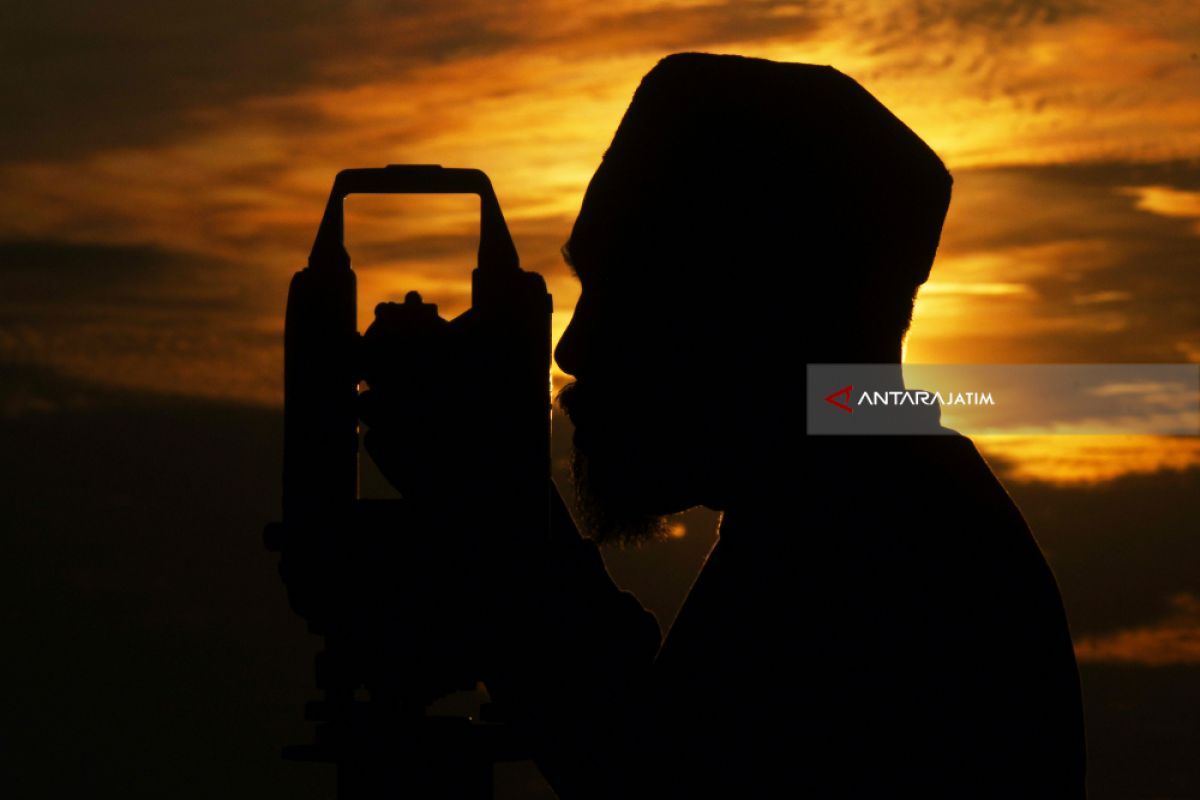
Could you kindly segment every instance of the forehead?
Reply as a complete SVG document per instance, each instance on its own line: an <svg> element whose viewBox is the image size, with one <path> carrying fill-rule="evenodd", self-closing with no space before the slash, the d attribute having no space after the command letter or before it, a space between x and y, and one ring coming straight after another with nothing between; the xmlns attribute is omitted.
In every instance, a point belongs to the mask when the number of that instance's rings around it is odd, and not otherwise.
<svg viewBox="0 0 1200 800"><path fill-rule="evenodd" d="M586 190L569 238L562 248L563 258L583 284L603 277L606 282L625 273L655 247L654 239L661 235L656 224L654 209L648 206L645 198L618 175L606 160L597 168Z"/></svg>
<svg viewBox="0 0 1200 800"><path fill-rule="evenodd" d="M671 270L678 252L678 236L672 236L661 218L638 207L634 200L618 209L613 209L611 204L587 203L581 211L570 236L561 248L561 255L573 274L585 285L599 282L610 283L631 280L643 285L658 282ZM666 241L676 239L677 247L668 247Z"/></svg>

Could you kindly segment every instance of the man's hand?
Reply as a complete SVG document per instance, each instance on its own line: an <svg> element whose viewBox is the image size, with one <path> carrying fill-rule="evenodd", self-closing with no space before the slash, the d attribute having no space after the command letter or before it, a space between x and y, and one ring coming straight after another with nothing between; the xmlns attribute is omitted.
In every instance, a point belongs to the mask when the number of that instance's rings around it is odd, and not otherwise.
<svg viewBox="0 0 1200 800"><path fill-rule="evenodd" d="M376 308L376 318L363 337L363 372L369 388L359 396L359 416L368 429L364 441L365 448L388 481L408 499L444 499L469 487L462 485L469 475L472 446L478 432L470 430L470 404L486 401L471 385L471 365L464 362L463 348L450 324L439 316L435 305L423 303L418 293L410 291L403 304L381 303Z"/></svg>

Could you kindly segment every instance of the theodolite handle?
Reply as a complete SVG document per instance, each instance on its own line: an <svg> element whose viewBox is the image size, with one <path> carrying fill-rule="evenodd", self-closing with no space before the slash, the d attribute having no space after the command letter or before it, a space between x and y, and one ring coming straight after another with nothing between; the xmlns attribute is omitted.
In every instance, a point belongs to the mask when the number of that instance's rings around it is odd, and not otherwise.
<svg viewBox="0 0 1200 800"><path fill-rule="evenodd" d="M519 258L489 178L479 169L447 168L436 165L390 165L382 168L355 168L342 170L337 175L309 259L309 267L323 269L350 268L349 258L344 247L344 224L343 201L349 194L474 194L480 196L481 204L478 267L482 270L519 270Z"/></svg>

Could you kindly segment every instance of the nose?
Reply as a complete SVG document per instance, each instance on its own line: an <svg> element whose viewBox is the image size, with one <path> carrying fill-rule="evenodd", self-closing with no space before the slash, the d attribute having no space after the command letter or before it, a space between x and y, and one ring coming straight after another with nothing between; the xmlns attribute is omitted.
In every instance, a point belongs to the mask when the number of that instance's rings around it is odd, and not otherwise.
<svg viewBox="0 0 1200 800"><path fill-rule="evenodd" d="M581 325L577 306L570 322L560 338L554 352L554 359L560 369L565 373L578 378L581 358L581 350L579 341Z"/></svg>

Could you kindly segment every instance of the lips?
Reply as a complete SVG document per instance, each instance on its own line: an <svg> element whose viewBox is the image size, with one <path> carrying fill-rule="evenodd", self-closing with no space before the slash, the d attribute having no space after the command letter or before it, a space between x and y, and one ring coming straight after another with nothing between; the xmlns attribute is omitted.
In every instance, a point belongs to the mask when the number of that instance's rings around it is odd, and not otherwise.
<svg viewBox="0 0 1200 800"><path fill-rule="evenodd" d="M586 392L582 392L577 381L565 385L559 392L556 399L557 403L574 425L578 426L582 414L580 412Z"/></svg>
<svg viewBox="0 0 1200 800"><path fill-rule="evenodd" d="M583 452L588 450L592 439L592 423L593 417L591 405L591 391L587 388L581 388L579 382L575 381L563 387L557 397L557 403L574 427L573 444L578 451Z"/></svg>

